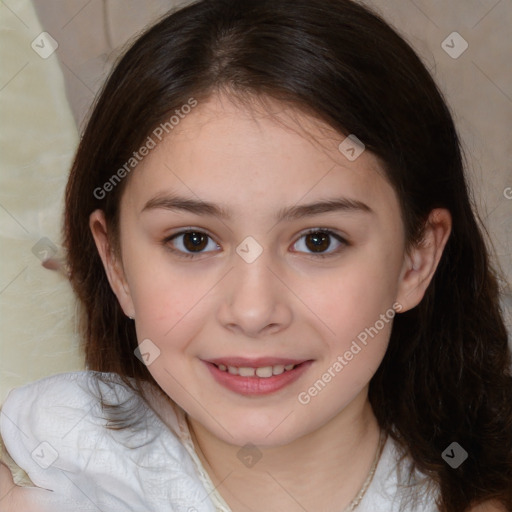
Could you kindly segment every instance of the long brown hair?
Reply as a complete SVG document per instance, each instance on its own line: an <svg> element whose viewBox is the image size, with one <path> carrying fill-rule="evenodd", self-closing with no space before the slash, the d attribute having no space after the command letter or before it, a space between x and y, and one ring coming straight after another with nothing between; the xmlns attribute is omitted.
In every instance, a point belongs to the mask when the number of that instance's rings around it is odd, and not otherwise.
<svg viewBox="0 0 512 512"><path fill-rule="evenodd" d="M84 347L88 369L115 373L138 382L154 382L146 367L133 355L137 343L133 322L124 315L108 283L88 225L89 214L99 207L104 210L110 230L118 238L119 203L128 175L104 194L97 193L146 141L149 135L192 97L201 102L222 88L239 97L270 97L292 105L324 121L344 135L354 134L384 163L386 175L398 194L409 246L419 242L430 210L440 207L449 209L453 220L452 232L436 273L420 305L395 318L388 351L370 384L369 398L380 426L412 457L415 466L440 485L440 511L465 512L470 506L494 498L512 511L512 397L511 358L499 301L499 290L479 223L472 209L458 136L448 109L430 74L410 46L383 20L364 7L350 0L201 0L165 17L140 37L119 62L99 96L80 143L67 186L64 233L71 281L82 306ZM468 459L455 470L442 460L442 453L454 440L468 452Z"/></svg>

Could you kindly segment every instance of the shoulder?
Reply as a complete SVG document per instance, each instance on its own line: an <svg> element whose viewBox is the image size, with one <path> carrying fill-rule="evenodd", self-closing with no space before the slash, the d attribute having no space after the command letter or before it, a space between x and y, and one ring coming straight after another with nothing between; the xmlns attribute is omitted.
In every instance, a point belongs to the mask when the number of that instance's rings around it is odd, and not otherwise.
<svg viewBox="0 0 512 512"><path fill-rule="evenodd" d="M376 510L385 510L391 512L409 511L420 512L437 512L436 501L440 490L434 481L419 473L411 470L411 460L407 453L396 442L392 437L388 436L378 464L371 483L358 508L363 512L372 512Z"/></svg>
<svg viewBox="0 0 512 512"><path fill-rule="evenodd" d="M119 456L128 449L148 441L149 436L156 437L163 427L141 397L132 390L115 374L85 371L59 374L29 383L10 392L0 411L0 434L6 451L19 468L23 469L34 482L40 475L44 480L49 473L48 468L57 464L61 469L72 472L81 471L95 449L100 447ZM137 412L144 422L140 429L112 431L109 427L110 416L128 416L131 412Z"/></svg>
<svg viewBox="0 0 512 512"><path fill-rule="evenodd" d="M412 460L402 447L390 437L388 437L372 482L367 493L360 504L361 512L372 512L376 510L386 510L392 512L410 511L419 512L438 512L437 502L440 496L440 487L436 482L416 469L412 471ZM490 500L467 509L467 512L507 512L506 508L495 500Z"/></svg>
<svg viewBox="0 0 512 512"><path fill-rule="evenodd" d="M77 371L52 375L26 384L11 390L2 408L6 406L10 401L19 399L22 396L32 402L46 401L54 401L66 395L71 395L87 387L92 381L104 380L107 382L122 382L118 375L111 373L105 373L90 371ZM51 390L51 394L47 393Z"/></svg>
<svg viewBox="0 0 512 512"><path fill-rule="evenodd" d="M116 375L93 372L76 372L55 375L12 390L1 409L0 432L7 451L17 465L25 471L35 486L54 491L53 495L68 499L83 500L83 494L96 497L105 510L131 510L162 509L188 496L198 503L205 499L204 490L195 473L193 463L177 435L163 422L152 407ZM119 421L126 424L117 429L108 422ZM73 510L89 510L76 506ZM57 507L51 510L68 510Z"/></svg>
<svg viewBox="0 0 512 512"><path fill-rule="evenodd" d="M102 400L107 399L113 403L119 403L135 395L130 388L124 384L119 376L112 374L87 371L79 372L63 373L44 378L14 389L10 392L1 410L0 428L9 430L16 426L22 430L21 425L42 429L63 429L59 434L64 434L68 424L74 420L76 415L94 412L95 407L101 406Z"/></svg>

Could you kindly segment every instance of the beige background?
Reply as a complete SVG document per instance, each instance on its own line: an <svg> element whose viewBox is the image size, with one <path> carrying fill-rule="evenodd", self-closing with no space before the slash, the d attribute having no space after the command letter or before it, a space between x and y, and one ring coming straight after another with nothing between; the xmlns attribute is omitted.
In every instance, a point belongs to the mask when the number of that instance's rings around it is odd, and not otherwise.
<svg viewBox="0 0 512 512"><path fill-rule="evenodd" d="M48 237L58 248L62 191L79 132L95 95L125 44L144 27L178 3L161 0L33 0L3 0L0 4L0 54L3 63L0 73L0 113L3 124L0 134L0 352L0 403L11 388L44 375L81 367L72 317L74 302L65 278L43 268L31 248L43 237ZM512 2L508 0L387 0L366 2L374 7L403 34L422 57L445 93L462 136L477 207L490 234L503 270L504 303L510 329L512 304L512 200L505 197L507 187L512 187L512 136L512 46L509 35L512 24ZM30 46L43 30L49 32L59 45L55 54L43 60ZM457 58L452 58L442 47L443 40L453 44L448 36L457 31L470 46Z"/></svg>

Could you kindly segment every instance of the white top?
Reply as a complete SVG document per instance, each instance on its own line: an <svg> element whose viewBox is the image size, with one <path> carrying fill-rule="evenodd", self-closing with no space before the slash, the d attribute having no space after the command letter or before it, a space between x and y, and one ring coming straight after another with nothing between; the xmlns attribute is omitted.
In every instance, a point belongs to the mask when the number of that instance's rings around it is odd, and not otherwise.
<svg viewBox="0 0 512 512"><path fill-rule="evenodd" d="M11 391L1 411L0 430L6 449L18 466L24 470L36 486L53 491L37 501L40 512L93 512L232 512L216 490L195 451L183 410L160 394L150 391L146 402L122 383L117 375L91 372L74 372L51 376ZM400 503L400 495L397 491L398 474L396 461L397 453L395 442L388 438L371 484L356 512L436 512L434 489L429 490L427 479L414 492L415 504ZM104 428L117 413L117 419L129 417L138 424L119 430ZM121 406L117 409L101 407L100 396L107 402ZM417 480L423 476L416 473Z"/></svg>

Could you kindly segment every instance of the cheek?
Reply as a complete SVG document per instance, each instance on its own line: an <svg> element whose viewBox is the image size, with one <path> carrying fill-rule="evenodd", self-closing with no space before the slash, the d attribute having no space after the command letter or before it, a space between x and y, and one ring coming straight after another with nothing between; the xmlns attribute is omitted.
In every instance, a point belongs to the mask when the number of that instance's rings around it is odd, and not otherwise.
<svg viewBox="0 0 512 512"><path fill-rule="evenodd" d="M152 337L164 343L168 340L173 340L173 346L180 339L174 335L178 332L183 336L184 330L193 330L198 327L197 316L206 313L202 310L206 301L201 300L211 287L205 280L200 280L196 278L191 280L177 273L171 273L164 275L146 273L139 276L136 285L132 288L134 305L136 313L136 327L144 337Z"/></svg>
<svg viewBox="0 0 512 512"><path fill-rule="evenodd" d="M395 254L369 250L365 252L359 252L350 257L343 265L322 275L317 275L313 281L316 285L302 288L307 303L329 329L331 337L342 344L355 337L364 329L374 325L376 321L392 307L396 297L399 271L398 260Z"/></svg>
<svg viewBox="0 0 512 512"><path fill-rule="evenodd" d="M200 300L211 286L208 282L209 278L198 278L197 273L192 275L175 264L171 266L169 254L161 247L138 244L136 247L126 252L124 259L125 270L129 284L130 292L136 313L136 325L139 337L162 340L170 337L175 326L184 324L181 320L191 314L200 304Z"/></svg>
<svg viewBox="0 0 512 512"><path fill-rule="evenodd" d="M324 345L325 353L320 362L315 377L304 392L302 404L310 400L313 409L319 408L319 415L323 404L335 408L342 407L352 400L368 383L381 363L387 348L395 312L392 307L395 301L399 271L400 254L396 251L379 250L374 247L347 259L346 265L341 265L336 271L326 274L309 293L309 303L313 311L317 312L324 325L329 327L325 330Z"/></svg>
<svg viewBox="0 0 512 512"><path fill-rule="evenodd" d="M306 383L298 397L300 407L306 406L309 414L323 418L328 410L333 415L351 402L369 382L379 367L386 352L395 312L392 307L394 302L393 288L386 276L380 275L376 267L371 271L365 267L366 271L356 272L354 268L346 272L340 272L337 280L331 277L325 287L326 293L312 298L316 304L311 308L322 312L319 316L330 332L323 338L324 352L311 379Z"/></svg>

